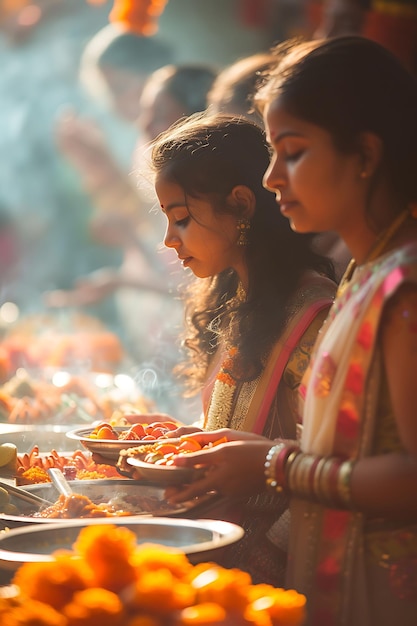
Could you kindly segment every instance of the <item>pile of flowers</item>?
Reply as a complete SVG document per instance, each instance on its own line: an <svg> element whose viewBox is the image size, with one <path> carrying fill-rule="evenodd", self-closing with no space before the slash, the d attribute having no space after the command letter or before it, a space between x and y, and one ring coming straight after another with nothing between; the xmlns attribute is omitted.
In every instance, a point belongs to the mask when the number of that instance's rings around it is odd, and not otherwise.
<svg viewBox="0 0 417 626"><path fill-rule="evenodd" d="M301 626L305 620L305 597L295 591L279 589L264 584L252 585L249 574L237 569L225 569L210 561L193 565L181 551L152 544L137 545L135 534L126 527L113 525L92 525L82 529L71 551L56 551L53 561L42 563L26 563L17 571L11 585L0 590L0 623L4 626L187 626L195 625L208 626L223 624L230 626Z"/></svg>

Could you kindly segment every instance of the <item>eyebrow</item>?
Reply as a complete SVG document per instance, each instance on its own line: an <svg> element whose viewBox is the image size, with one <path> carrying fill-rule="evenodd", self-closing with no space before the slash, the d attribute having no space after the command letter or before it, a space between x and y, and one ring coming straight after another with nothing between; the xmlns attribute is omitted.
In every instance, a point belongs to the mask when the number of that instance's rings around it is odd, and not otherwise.
<svg viewBox="0 0 417 626"><path fill-rule="evenodd" d="M290 131L284 131L276 136L274 137L270 137L270 142L273 143L277 144L287 137L302 137L302 134L295 131L288 130Z"/></svg>
<svg viewBox="0 0 417 626"><path fill-rule="evenodd" d="M179 202L174 202L165 207L161 203L161 208L166 214L175 208L181 207L180 208L184 207L187 208L185 201L177 201Z"/></svg>

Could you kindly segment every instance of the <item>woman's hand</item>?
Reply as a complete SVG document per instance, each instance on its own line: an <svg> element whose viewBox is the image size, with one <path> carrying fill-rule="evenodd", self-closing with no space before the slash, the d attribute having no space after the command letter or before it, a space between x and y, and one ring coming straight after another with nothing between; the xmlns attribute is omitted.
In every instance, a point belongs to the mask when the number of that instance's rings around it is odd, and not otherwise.
<svg viewBox="0 0 417 626"><path fill-rule="evenodd" d="M203 466L207 470L204 477L187 486L175 490L171 488L166 493L166 497L173 503L180 503L214 490L220 495L231 496L246 496L263 491L265 487L264 464L267 453L273 443L269 440L262 437L252 441L233 441L218 445L200 452L190 453L179 455L174 459L174 465L181 467ZM210 435L214 433L200 433L195 438L201 441L202 435ZM214 431L218 433L223 431Z"/></svg>
<svg viewBox="0 0 417 626"><path fill-rule="evenodd" d="M204 431L198 427L194 426L185 426L175 431L172 432L176 434L170 435L177 438L183 436L190 436L203 446L217 441L224 438L229 442L236 441L265 441L266 439L260 435L248 432L240 431L224 428L211 431ZM274 445L270 441L270 446Z"/></svg>

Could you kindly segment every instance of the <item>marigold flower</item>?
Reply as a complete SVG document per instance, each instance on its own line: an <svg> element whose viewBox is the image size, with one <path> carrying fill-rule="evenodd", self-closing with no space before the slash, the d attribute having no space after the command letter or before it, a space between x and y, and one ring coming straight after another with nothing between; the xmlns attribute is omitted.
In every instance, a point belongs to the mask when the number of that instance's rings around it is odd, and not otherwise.
<svg viewBox="0 0 417 626"><path fill-rule="evenodd" d="M142 544L133 556L132 561L139 572L148 571L155 571L162 568L167 569L178 579L183 579L186 575L192 571L193 567L185 554L176 550L163 546L155 544Z"/></svg>
<svg viewBox="0 0 417 626"><path fill-rule="evenodd" d="M160 620L152 616L144 615L139 615L141 616L136 616L132 618L127 622L126 626L163 626L160 621Z"/></svg>
<svg viewBox="0 0 417 626"><path fill-rule="evenodd" d="M227 569L217 566L215 566L198 575L192 582L192 586L196 589L198 599L200 603L211 602L216 602L226 609L234 610L239 609L243 609L247 604L247 591L248 587L251 583L251 578L249 574L237 569Z"/></svg>
<svg viewBox="0 0 417 626"><path fill-rule="evenodd" d="M23 602L20 606L16 606L11 603L10 609L0 613L2 626L68 626L68 622L64 616L52 607L47 604L33 600Z"/></svg>
<svg viewBox="0 0 417 626"><path fill-rule="evenodd" d="M274 589L265 596L261 597L254 601L251 608L256 611L265 611L270 617L273 624L285 624L285 626L300 626L305 622L306 616L306 600L305 596L293 590Z"/></svg>
<svg viewBox="0 0 417 626"><path fill-rule="evenodd" d="M163 11L168 0L114 0L113 8L109 16L110 22L115 22L122 23L127 29L142 35L148 36L153 34L157 31L158 25L158 17Z"/></svg>
<svg viewBox="0 0 417 626"><path fill-rule="evenodd" d="M82 528L74 545L75 551L83 558L94 574L95 586L115 591L119 591L136 580L136 571L130 559L136 548L136 535L127 528L114 525L98 525Z"/></svg>
<svg viewBox="0 0 417 626"><path fill-rule="evenodd" d="M105 589L99 588L90 588L74 594L73 601L66 605L63 609L63 613L68 621L68 626L124 626L125 618L124 606L118 596L114 593Z"/></svg>
<svg viewBox="0 0 417 626"><path fill-rule="evenodd" d="M123 599L130 610L143 610L157 614L167 614L184 608L195 602L195 593L191 586L180 581L167 569L161 567L154 570L144 572L140 579L123 594Z"/></svg>
<svg viewBox="0 0 417 626"><path fill-rule="evenodd" d="M71 558L67 555L56 555L56 561L41 563L26 563L21 566L14 576L13 583L19 587L23 595L34 600L45 603L58 610L72 599L73 594L77 591L84 589L88 587L89 581L84 568L80 568L78 560Z"/></svg>
<svg viewBox="0 0 417 626"><path fill-rule="evenodd" d="M185 608L181 613L177 622L178 626L206 626L219 623L224 623L226 618L226 610L214 602L207 602Z"/></svg>

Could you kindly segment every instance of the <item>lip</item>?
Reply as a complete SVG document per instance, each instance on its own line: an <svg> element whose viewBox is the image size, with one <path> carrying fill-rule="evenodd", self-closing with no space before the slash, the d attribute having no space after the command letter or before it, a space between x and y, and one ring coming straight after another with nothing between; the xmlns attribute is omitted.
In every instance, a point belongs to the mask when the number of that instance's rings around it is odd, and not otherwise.
<svg viewBox="0 0 417 626"><path fill-rule="evenodd" d="M178 256L178 258L181 262L184 267L188 266L192 259L192 257L191 256L187 257L184 257Z"/></svg>
<svg viewBox="0 0 417 626"><path fill-rule="evenodd" d="M297 202L293 201L281 201L279 204L281 213L285 214L289 212L297 206Z"/></svg>

